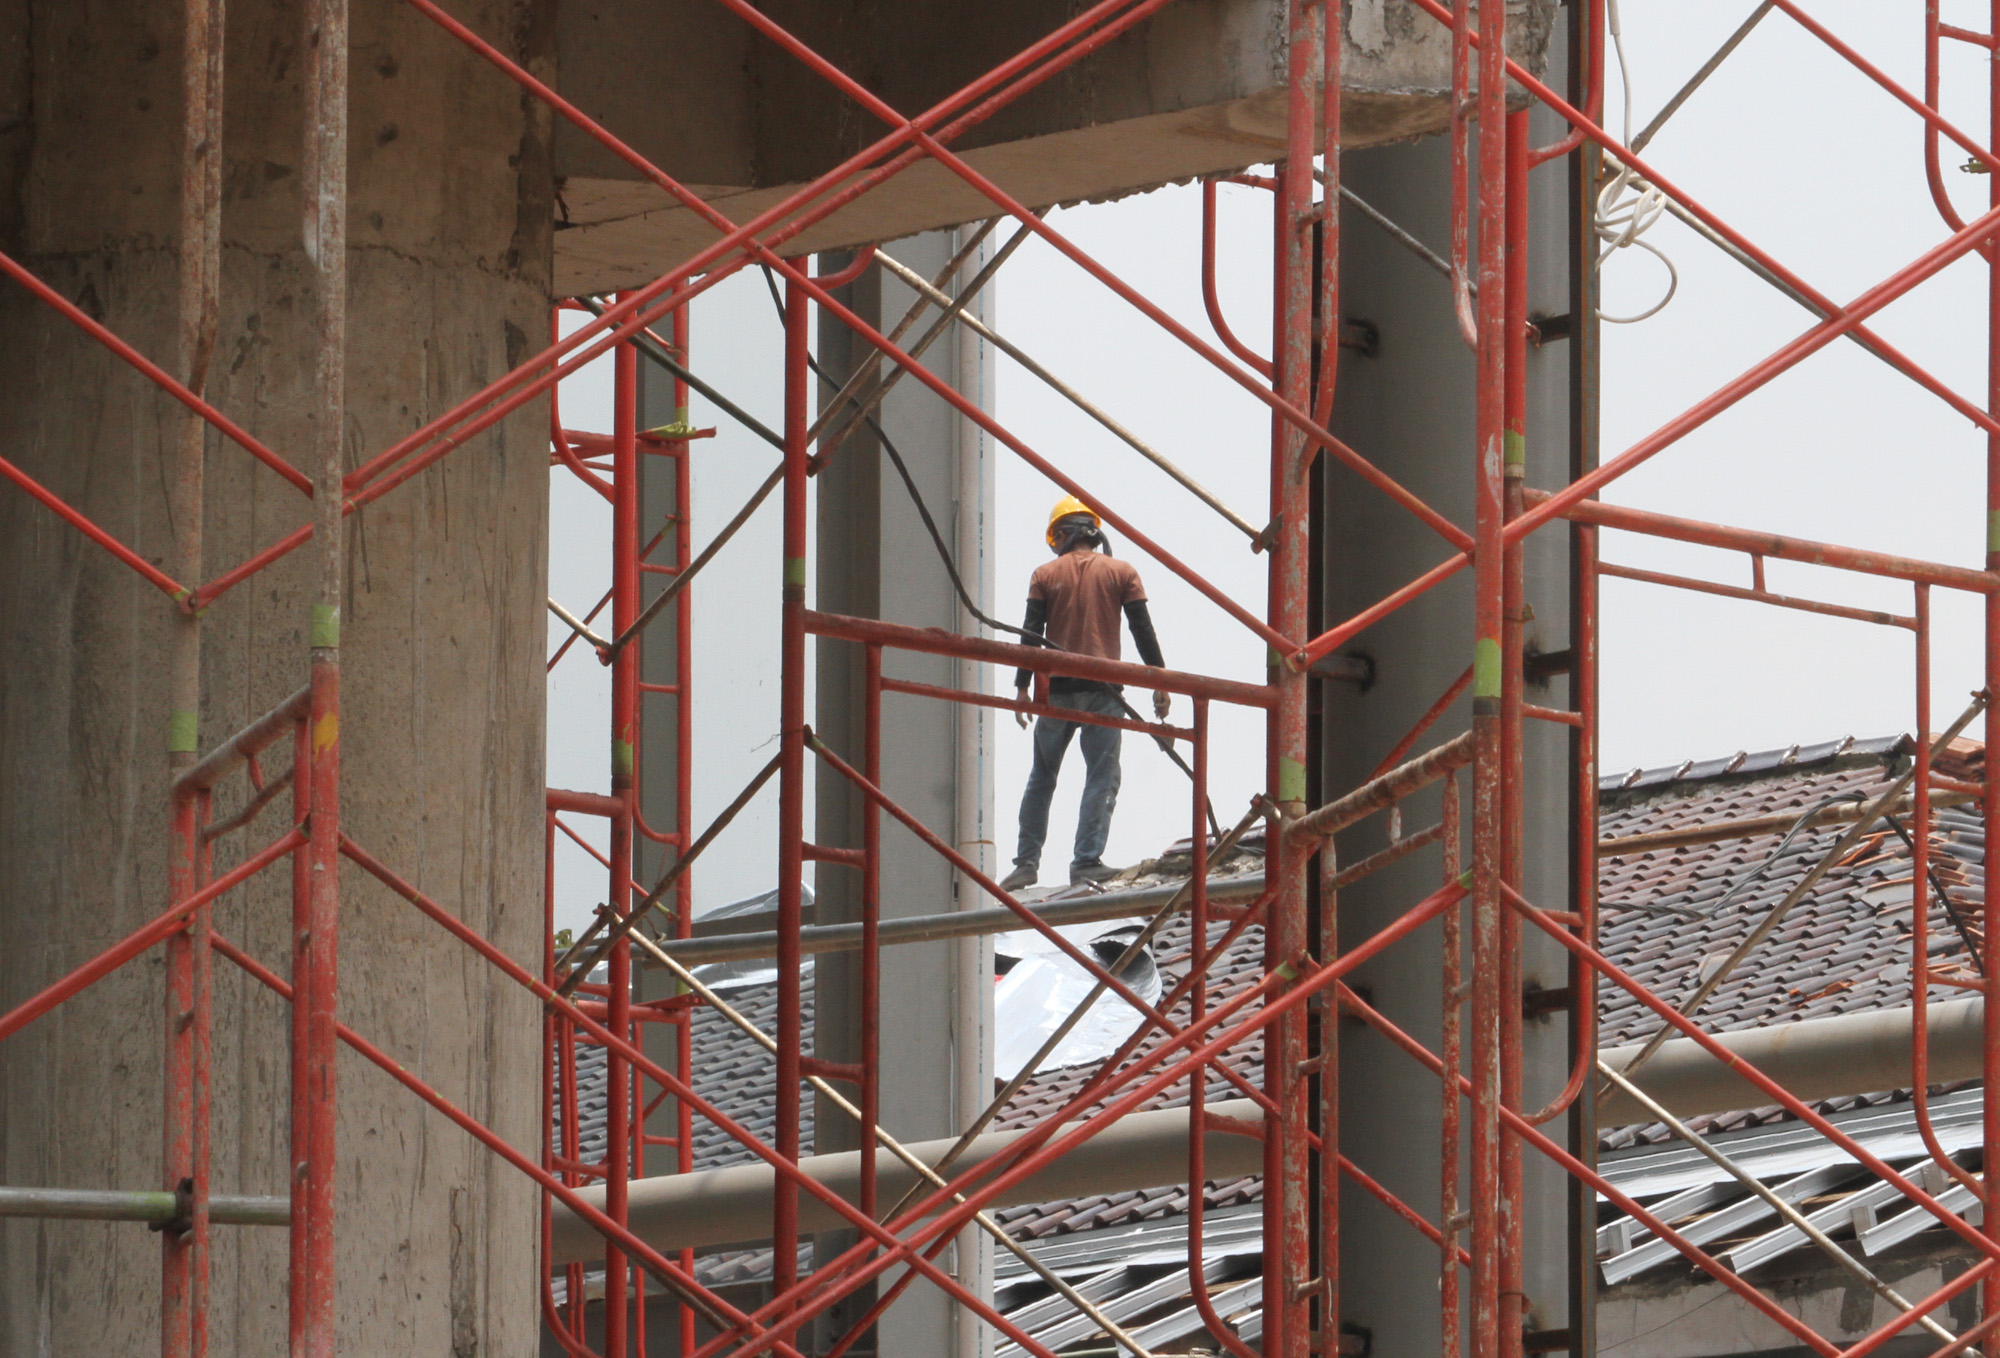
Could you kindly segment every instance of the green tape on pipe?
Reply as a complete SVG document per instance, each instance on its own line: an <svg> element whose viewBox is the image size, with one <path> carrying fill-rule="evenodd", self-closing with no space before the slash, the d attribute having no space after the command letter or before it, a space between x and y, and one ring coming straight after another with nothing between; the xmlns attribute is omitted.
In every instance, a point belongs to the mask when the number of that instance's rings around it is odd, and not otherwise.
<svg viewBox="0 0 2000 1358"><path fill-rule="evenodd" d="M632 777L634 766L633 746L630 742L613 738L611 749L612 774L614 779L628 780Z"/></svg>
<svg viewBox="0 0 2000 1358"><path fill-rule="evenodd" d="M336 607L318 603L311 605L310 622L310 645L315 648L336 648L340 646L341 622L339 611Z"/></svg>
<svg viewBox="0 0 2000 1358"><path fill-rule="evenodd" d="M1988 516L1987 537L1986 548L1988 552L2000 552L2000 510L1990 510Z"/></svg>
<svg viewBox="0 0 2000 1358"><path fill-rule="evenodd" d="M786 558L784 564L784 585L802 588L806 585L807 572L806 560L802 557L797 558Z"/></svg>
<svg viewBox="0 0 2000 1358"><path fill-rule="evenodd" d="M169 714L168 729L168 752L175 754L192 754L198 752L198 717L195 711L176 711Z"/></svg>
<svg viewBox="0 0 2000 1358"><path fill-rule="evenodd" d="M1503 446L1503 462L1508 467L1525 467L1526 457L1526 442L1524 433L1516 430L1509 430L1504 433Z"/></svg>
<svg viewBox="0 0 2000 1358"><path fill-rule="evenodd" d="M689 407L684 404L677 407L675 417L672 422L654 427L646 431L650 435L665 439L684 439L690 437L696 432L690 421Z"/></svg>
<svg viewBox="0 0 2000 1358"><path fill-rule="evenodd" d="M1474 697L1479 698L1498 698L1501 694L1502 661L1499 642L1491 638L1480 638L1475 642L1474 667Z"/></svg>
<svg viewBox="0 0 2000 1358"><path fill-rule="evenodd" d="M1281 802L1303 802L1306 797L1306 769L1301 761L1281 756L1278 762L1278 797Z"/></svg>

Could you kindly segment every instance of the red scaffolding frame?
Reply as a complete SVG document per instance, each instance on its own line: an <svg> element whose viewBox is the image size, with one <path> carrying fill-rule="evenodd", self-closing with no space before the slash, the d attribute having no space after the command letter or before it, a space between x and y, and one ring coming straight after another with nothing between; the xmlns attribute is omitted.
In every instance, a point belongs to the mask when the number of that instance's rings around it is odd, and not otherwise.
<svg viewBox="0 0 2000 1358"><path fill-rule="evenodd" d="M2000 536L1978 569L1886 555L1610 506L1596 498L1625 473L1842 336L1851 336L1987 433L1986 507L2000 515L2000 172L1990 208L1969 222L1954 213L1938 174L1943 140L2000 171L2000 66L1993 68L1992 123L1984 143L1938 111L1942 43L2000 47L2000 2L1985 34L1944 24L1927 0L1922 92L1903 88L1791 0L1774 8L1921 120L1930 185L1947 235L1843 306L1793 275L1599 124L1603 80L1601 3L1580 6L1567 99L1506 57L1506 7L1413 0L1451 34L1454 215L1449 261L1460 327L1476 352L1475 518L1469 528L1433 509L1329 432L1339 338L1339 6L1290 0L1288 137L1273 180L1274 347L1267 363L1221 325L1208 343L951 150L953 139L1172 1L1103 0L954 94L912 118L891 107L744 0L715 0L888 131L747 223L732 223L431 0L407 1L493 68L717 229L720 238L494 383L347 472L340 457L345 305L345 10L318 0L308 49L308 239L315 244L315 447L294 461L266 448L200 395L213 343L220 160L201 139L219 127L219 26L193 23L187 52L188 166L183 185L182 380L121 340L9 258L0 268L185 406L197 435L206 423L307 494L311 516L287 537L206 580L198 546L169 570L150 563L7 461L0 473L166 594L184 618L308 541L338 542L344 514L388 493L604 353L614 355L617 391L607 437L564 432L558 422L551 454L613 504L609 637L576 623L612 670L613 776L610 795L548 794L547 841L568 814L606 817L611 907L599 922L604 983L587 982L594 958L556 957L532 972L341 833L339 608L342 560L323 551L304 686L284 703L207 754L174 749L166 912L0 1018L0 1041L156 945L167 952L165 1181L174 1198L163 1235L162 1353L206 1350L207 1245L222 1202L209 1194L209 972L216 953L291 1001L293 1159L302 1170L289 1203L292 1350L331 1355L338 1307L333 1274L334 1053L343 1041L604 1234L607 1355L644 1351L643 1323L627 1332L627 1299L654 1279L682 1301L684 1354L798 1353L806 1325L837 1302L873 1285L877 1298L831 1352L844 1352L902 1290L919 1280L1032 1353L1046 1352L935 1261L960 1230L1015 1184L1181 1080L1194 1091L1190 1176L1199 1179L1204 1132L1263 1138L1268 1191L1261 1352L1290 1358L1323 1349L1338 1323L1341 1272L1336 1196L1345 1177L1393 1206L1439 1246L1444 1351L1517 1358L1523 1351L1521 1193L1523 1155L1545 1156L1668 1241L1810 1349L1859 1358L1968 1287L1979 1287L1982 1319L1941 1354L2000 1334L2000 1181L1983 1180L1984 1225L1973 1226L1864 1150L1772 1078L1735 1063L1744 1077L1957 1233L1979 1262L1842 1351L1600 1177L1542 1129L1591 1086L1597 982L1626 988L1692 1042L1722 1047L1681 1007L1647 991L1595 947L1595 583L1601 574L1912 631L1920 727L1929 717L1930 590L1960 589L1985 599L1985 680L2000 675ZM786 250L810 224L927 159L977 191L1188 347L1271 411L1268 598L1261 612L1203 578L851 310ZM684 937L690 924L688 582L711 555L693 555L688 523L688 430L637 432L635 343L661 344L684 361L688 302L746 265L767 266L784 284L783 603L781 752L738 803L775 776L780 804L776 1132L768 1143L730 1120L693 1078L688 1026L698 995L638 1004L630 983L637 924L657 903ZM805 607L807 483L828 455L813 455L809 331L821 316L842 322L867 345L1087 505L1272 649L1263 686L818 613ZM1192 767L1196 954L1178 993L1149 1006L906 812L880 785L882 655L892 649L1163 688L1193 701L1190 727L1141 726L1189 745ZM1062 1111L1018 1141L885 1213L869 1179L852 1205L799 1171L801 1080L847 1083L856 1090L865 1139L877 1129L874 960L880 947L875 887L885 813L1142 1013L1142 1027ZM1562 486L1531 490L1525 480L1529 166L1564 154L1587 185L1602 158L1631 169L1814 314L1796 338L1622 452ZM555 1136L534 1155L515 1148L339 1020L337 878L345 857L544 1002ZM1369 782L1319 807L1307 806L1309 669L1313 663L1461 570L1472 572L1475 605L1470 676L1454 685ZM698 1112L776 1171L772 1300L746 1314L693 1278L690 1255L666 1256L626 1224L625 1186L664 1140L689 1168L689 1119ZM1383 1034L1443 1081L1442 1221L1400 1203L1341 1151L1334 1027L1347 1013ZM1378 604L1311 635L1311 468L1321 454L1340 461L1446 544L1440 563ZM864 872L864 1052L853 1067L801 1055L801 868L809 860L850 864ZM1340 947L1314 893L1332 893L1378 861L1332 871L1330 834L1441 781L1447 810L1437 830L1408 838L1395 856L1438 846L1442 884L1364 941ZM1266 714L1268 886L1247 908L1210 904L1206 891L1208 714L1227 702ZM1954 260L1987 257L1988 391L1971 399L1884 342L1867 323ZM645 687L630 641L653 614L642 607L641 574L672 575L679 625L679 823L644 826L636 798L633 753ZM1576 730L1572 910L1547 910L1524 896L1522 725L1554 721ZM1523 692L1523 542L1563 520L1578 564L1571 709L1539 708ZM1575 1063L1560 1098L1524 1108L1518 997L1524 926L1577 959ZM1342 977L1420 930L1441 931L1448 1001L1437 1053L1389 1022ZM867 650L866 757L852 767L816 740L804 717L808 638ZM210 905L282 861L293 868L295 941L290 978L279 978L213 929ZM1599 526L1748 552L1750 589L1599 564ZM1887 616L1767 590L1764 558L1802 560L1911 583L1912 610ZM1260 1040L1266 1049L1261 1123L1231 1123L1201 1105L1206 1077L1231 1047ZM853 784L866 800L866 833L854 846L804 841L809 763ZM577 1150L574 1055L579 1040L607 1052L612 1106L606 1159L588 1164ZM1265 975L1228 999L1205 994L1210 920L1227 920L1227 939L1260 925ZM673 564L649 561L637 495L639 458L658 455L675 469ZM801 1278L798 1203L816 1197L854 1230L856 1244ZM290 824L237 867L215 876L209 847L291 789ZM1985 1013L1986 1164L2000 1164L2000 1005ZM543 1293L551 1327L574 1354L582 1343L580 1268L570 1268L564 1310ZM1471 730L1411 757L1427 728L1468 684ZM1553 146L1530 143L1510 88L1554 113L1571 132ZM1913 773L1914 842L1927 855L1930 797L1937 780L1923 740ZM632 881L640 835L673 850L669 877L651 892ZM240 767L255 788L248 808L210 824L211 793ZM660 1022L680 1031L673 1069L646 1054L641 1027ZM1989 844L2000 834L1990 761L1978 790ZM288 739L292 773L267 780L259 755ZM646 1112L673 1099L678 1130L648 1137ZM1983 692L1951 733L1983 714L1989 746L2000 725ZM1190 1228L1194 1292L1207 1305L1199 1272L1199 1195ZM1986 931L1985 975L2000 971L2000 935ZM200 669L176 662L177 710ZM1018 704L924 689L923 696L1013 708ZM1218 1319L1215 1337L1235 1354L1249 1351Z"/></svg>

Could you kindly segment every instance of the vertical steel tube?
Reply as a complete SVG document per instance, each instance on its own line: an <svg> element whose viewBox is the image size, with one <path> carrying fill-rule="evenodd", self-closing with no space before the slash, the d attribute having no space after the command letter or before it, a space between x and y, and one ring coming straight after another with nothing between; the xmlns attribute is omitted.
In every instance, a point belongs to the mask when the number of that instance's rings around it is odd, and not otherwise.
<svg viewBox="0 0 2000 1358"><path fill-rule="evenodd" d="M1523 511L1526 453L1526 381L1529 113L1524 109L1506 116L1505 173L1503 520ZM1523 881L1523 660L1526 601L1523 545L1515 540L1504 552L1501 694L1502 799L1501 848L1503 881L1518 889ZM1522 1262L1522 1149L1518 1139L1502 1130L1500 1145L1500 1351L1504 1358L1519 1358L1525 1311ZM1503 975L1500 1015L1501 1097L1504 1106L1518 1111L1522 1103L1522 979L1519 916L1506 909L1499 920Z"/></svg>
<svg viewBox="0 0 2000 1358"><path fill-rule="evenodd" d="M1193 847L1190 868L1190 947L1189 976L1196 979L1188 988L1189 1025L1199 1024L1208 1008L1207 969L1212 951L1208 936L1209 914L1207 883L1211 831L1205 817L1208 805L1210 712L1208 698L1194 697L1193 704L1191 843ZM1190 1290L1209 1333L1232 1358L1256 1358L1256 1354L1240 1339L1217 1312L1207 1290L1204 1247L1206 1094L1209 1066L1203 1062L1189 1074L1187 1271Z"/></svg>
<svg viewBox="0 0 2000 1358"><path fill-rule="evenodd" d="M206 1097L208 907L204 905L166 945L165 1113L162 1168L165 1188L190 1190L187 1228L162 1232L162 1355L196 1358L205 1351L208 1223L204 1158ZM222 0L188 0L183 9L183 151L179 209L178 358L184 384L197 396L204 393L217 330L222 156ZM182 580L199 581L204 573L206 421L194 411L181 412L169 479L175 543L171 571ZM169 661L168 772L171 781L198 758L202 623L198 612L175 618ZM178 798L170 809L169 899L184 900L197 886L205 796Z"/></svg>
<svg viewBox="0 0 2000 1358"><path fill-rule="evenodd" d="M1479 7L1477 266L1479 307L1476 361L1475 576L1473 830L1473 993L1471 1042L1474 1092L1470 1175L1473 1242L1473 1352L1476 1358L1501 1358L1501 1240L1511 1226L1511 1214L1504 1210L1500 1177L1501 1011L1506 1004L1507 966L1503 941L1507 760L1503 709L1505 567L1503 543L1506 326L1506 129L1504 52L1505 6L1485 3Z"/></svg>
<svg viewBox="0 0 2000 1358"><path fill-rule="evenodd" d="M314 481L314 533L319 549L318 585L311 618L311 695L309 713L312 788L308 856L306 1047L304 1220L303 1297L294 1294L293 1306L303 1306L302 1341L305 1358L334 1358L336 1323L334 1231L340 819L340 623L344 586L343 499L345 404L348 16L346 0L311 0L306 10L304 236L310 272L316 348L312 446Z"/></svg>
<svg viewBox="0 0 2000 1358"><path fill-rule="evenodd" d="M1968 1187L1977 1187L1977 1178L1956 1165L1937 1139L1928 1100L1928 1069L1929 913L1931 800L1931 620L1929 586L1921 583L1914 585L1915 708L1917 740L1909 833L1914 844L1911 913L1911 1063L1912 1109L1921 1139L1936 1163Z"/></svg>
<svg viewBox="0 0 2000 1358"><path fill-rule="evenodd" d="M880 809L871 799L863 799L863 890L862 895L860 1100L862 1119L858 1143L862 1148L859 1207L869 1217L877 1217L876 1157L873 1152L880 1112L880 952L879 937L881 862L880 857ZM868 645L865 654L864 735L864 774L873 785L882 786L881 731L882 653L880 645Z"/></svg>
<svg viewBox="0 0 2000 1358"><path fill-rule="evenodd" d="M1988 1166L1982 1228L1989 1237L2000 1241L2000 1177L1989 1170L2000 1163L2000 1006L1988 999L1983 1019L1983 1164ZM1985 750L2000 750L2000 705L1992 700L2000 691L2000 590L1985 594L1985 651L1984 686L1989 698L1985 714ZM1985 251L1988 274L1988 414L2000 416L2000 250ZM1989 572L2000 572L2000 435L1988 433L1986 474L1987 536L1985 565ZM2000 844L2000 761L1987 757L1982 768L1984 836L1986 844ZM1990 926L1994 915L1991 881L1985 888L1986 927L1982 934L1983 972L1989 988L2000 973L2000 930ZM1989 65L1989 146L2000 147L2000 61ZM1981 1283L1982 1315L2000 1315L2000 1276L1989 1274ZM2000 1358L2000 1332L1986 1336L1981 1346L1986 1358ZM1989 207L2000 207L2000 174L1989 178ZM2000 0L1989 5L1989 33L2000 33Z"/></svg>
<svg viewBox="0 0 2000 1358"><path fill-rule="evenodd" d="M1343 320L1340 307L1341 131L1343 8L1337 0L1321 3L1320 135L1322 182L1314 308L1318 316L1316 383L1311 410L1321 427L1331 425L1339 374ZM1316 1325L1320 1352L1337 1351L1341 1320L1341 1223L1339 1014L1337 992L1327 988L1312 1002L1310 1018L1314 1028L1318 1094L1317 1221L1315 1256L1319 1279ZM1324 964L1338 956L1338 896L1331 884L1339 863L1330 839L1320 852L1321 888L1318 894L1317 956ZM1323 625L1308 607L1309 632ZM1308 522L1324 510L1317 504L1308 508ZM1309 758L1321 757L1318 748L1310 748Z"/></svg>
<svg viewBox="0 0 2000 1358"><path fill-rule="evenodd" d="M192 920L187 927L170 936L165 943L165 1049L162 1187L172 1193L193 1182L193 1038L194 996ZM185 1358L191 1351L193 1296L193 1242L191 1231L169 1229L162 1232L162 1323L161 1352L164 1358ZM194 894L199 835L195 796L175 797L170 808L168 889L170 901L183 901Z"/></svg>
<svg viewBox="0 0 2000 1358"><path fill-rule="evenodd" d="M191 1242L189 1355L193 1358L205 1358L209 1331L211 1107L212 963L212 902L203 901L190 919L192 1000L191 1027L193 1038L190 1067L192 1144L189 1183L188 1234ZM203 841L197 858L195 886L200 889L212 880L213 841ZM197 799L193 824L197 835L210 819L211 793L204 790Z"/></svg>
<svg viewBox="0 0 2000 1358"><path fill-rule="evenodd" d="M291 1218L288 1234L289 1263L288 1350L294 1357L304 1352L307 1288L305 1250L310 1209L305 1177L309 1160L308 999L310 988L311 839L292 854L292 896L289 1142ZM293 816L295 824L309 824L314 787L309 723L300 722L294 732Z"/></svg>
<svg viewBox="0 0 2000 1358"><path fill-rule="evenodd" d="M802 1023L800 990L804 780L804 719L806 651L804 621L807 568L807 439L810 392L808 365L808 295L795 281L788 281L785 293L783 595L781 654L781 739L778 889L778 968L776 1150L785 1159L796 1163L800 1153ZM780 1174L774 1189L773 1258L774 1289L781 1294L797 1282L798 1190L795 1179Z"/></svg>
<svg viewBox="0 0 2000 1358"><path fill-rule="evenodd" d="M692 590L682 588L676 597L676 854L684 854L693 839L692 782ZM690 567L693 555L691 523L691 444L682 441L675 462L675 579L679 579ZM689 1173L694 1169L692 1110L685 1099L675 1099L676 1172ZM680 1032L676 1047L676 1076L686 1085L692 1085L692 1009L682 1009L675 1017ZM676 936L691 937L694 902L692 870L677 883ZM696 1346L696 1314L692 1306L679 1304L680 1354L691 1354ZM687 357L691 331L689 309L684 303L673 311L673 336L683 358ZM675 381L677 420L683 428L689 427L690 392L687 383L677 375ZM691 1274L695 1263L693 1249L682 1251L678 1263Z"/></svg>
<svg viewBox="0 0 2000 1358"><path fill-rule="evenodd" d="M1440 1093L1440 1263L1441 1351L1444 1358L1462 1358L1461 1272L1457 1256L1461 1229L1461 1140L1462 1012L1465 998L1462 983L1462 903L1454 903L1440 916L1442 961L1440 1050L1442 1085ZM1462 870L1461 854L1462 816L1457 771L1444 778L1441 791L1443 883L1448 886L1458 880Z"/></svg>
<svg viewBox="0 0 2000 1358"><path fill-rule="evenodd" d="M1271 1358L1306 1358L1312 1347L1308 1294L1312 1286L1309 1127L1306 1016L1295 1008L1266 1032L1266 1089L1277 1109L1266 1142L1266 1183L1279 1185L1265 1196L1264 1346ZM1311 402L1313 189L1318 108L1314 90L1322 71L1323 6L1308 0L1291 0L1287 147L1274 200L1276 239L1273 357L1276 391L1297 408ZM1287 638L1307 635L1310 552L1308 475L1312 450L1293 425L1273 417L1270 518L1277 527L1271 547L1268 610L1269 626ZM1268 725L1271 797L1286 818L1304 814L1308 749L1307 677L1274 654L1270 673L1280 695ZM1307 953L1308 857L1274 828L1271 870L1276 887L1266 930L1266 970L1294 967Z"/></svg>
<svg viewBox="0 0 2000 1358"><path fill-rule="evenodd" d="M612 591L613 635L621 635L639 613L639 591L637 350L628 343L614 348L613 417ZM620 649L612 663L610 767L612 795L620 804L610 819L609 903L614 914L624 916L634 907L631 882L636 794L639 646ZM636 1169L643 1122L638 1116L637 1080L628 1062L607 1051L607 1104L606 1213L622 1226L627 1219L628 1184ZM604 1358L625 1358L630 1349L632 1269L620 1245L608 1241L604 1290ZM610 951L607 966L607 1026L622 1039L633 1039L630 938L621 936Z"/></svg>

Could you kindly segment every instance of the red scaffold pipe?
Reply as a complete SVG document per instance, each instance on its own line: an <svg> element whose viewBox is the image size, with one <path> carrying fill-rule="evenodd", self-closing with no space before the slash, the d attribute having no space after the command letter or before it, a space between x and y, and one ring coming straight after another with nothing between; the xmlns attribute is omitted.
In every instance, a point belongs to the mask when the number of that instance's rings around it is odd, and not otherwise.
<svg viewBox="0 0 2000 1358"><path fill-rule="evenodd" d="M16 483L31 496L172 598L185 604L190 594L189 590L145 560L96 524L4 458L0 458L0 475Z"/></svg>
<svg viewBox="0 0 2000 1358"><path fill-rule="evenodd" d="M1203 215L1201 257L1201 285L1207 316L1218 337L1230 351L1268 379L1274 373L1271 362L1251 349L1236 336L1223 313L1216 286L1215 268L1216 254L1216 181L1203 180Z"/></svg>
<svg viewBox="0 0 2000 1358"><path fill-rule="evenodd" d="M208 402L193 393L158 366L6 254L0 253L1 270L192 412L311 497L314 489L311 479L239 427Z"/></svg>

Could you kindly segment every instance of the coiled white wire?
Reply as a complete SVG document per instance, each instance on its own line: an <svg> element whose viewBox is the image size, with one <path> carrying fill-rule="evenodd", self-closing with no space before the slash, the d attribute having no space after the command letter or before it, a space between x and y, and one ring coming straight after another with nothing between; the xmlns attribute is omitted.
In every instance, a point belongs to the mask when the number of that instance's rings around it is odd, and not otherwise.
<svg viewBox="0 0 2000 1358"><path fill-rule="evenodd" d="M1594 231L1603 246L1597 259L1598 269L1614 252L1636 246L1657 258L1668 271L1667 290L1660 300L1645 310L1628 316L1614 316L1599 308L1598 318L1612 324L1632 324L1655 316L1671 301L1678 287L1678 273L1670 257L1642 236L1667 212L1665 194L1638 175L1630 166L1624 166L1600 189L1593 220ZM1623 46L1618 0L1607 0L1607 25L1618 64L1623 92L1623 143L1629 147L1632 141L1632 84Z"/></svg>

